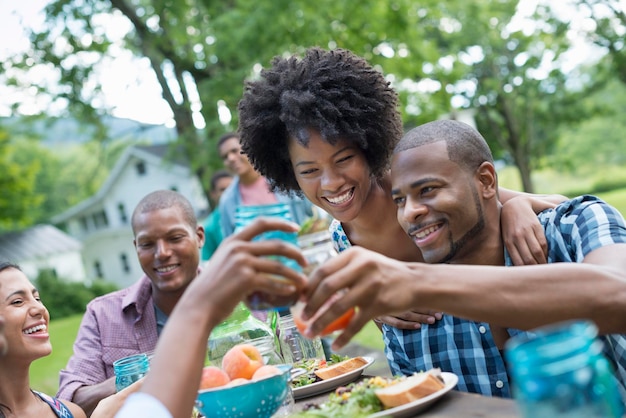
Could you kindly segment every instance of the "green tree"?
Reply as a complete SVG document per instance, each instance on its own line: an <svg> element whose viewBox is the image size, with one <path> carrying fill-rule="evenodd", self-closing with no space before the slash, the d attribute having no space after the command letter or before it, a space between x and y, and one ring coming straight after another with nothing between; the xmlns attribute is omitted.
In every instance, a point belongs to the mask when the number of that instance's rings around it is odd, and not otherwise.
<svg viewBox="0 0 626 418"><path fill-rule="evenodd" d="M84 313L87 303L96 297L118 289L114 284L102 282L96 282L92 285L88 286L83 283L69 281L58 278L50 271L42 271L36 279L36 285L41 294L52 319L58 319L80 313Z"/></svg>
<svg viewBox="0 0 626 418"><path fill-rule="evenodd" d="M592 23L589 28L585 33L588 39L597 45L607 49L610 61L610 65L615 73L622 82L626 84L626 11L624 8L624 2L620 0L577 0L578 5L585 11L588 18Z"/></svg>
<svg viewBox="0 0 626 418"><path fill-rule="evenodd" d="M626 129L626 121L623 117L626 112L626 86L615 77L603 88L598 90L581 101L582 106L592 109L598 109L596 116L583 121L580 125L572 128L563 128L554 154L550 158L550 163L563 172L586 177L597 181L607 177L612 167L626 167L626 138L623 133Z"/></svg>
<svg viewBox="0 0 626 418"><path fill-rule="evenodd" d="M37 192L35 185L35 180L41 168L40 162L34 160L24 164L17 163L19 153L9 135L8 131L0 127L0 174L0 221L0 231L9 231L22 228L32 224L37 219L31 208L40 204L44 196Z"/></svg>
<svg viewBox="0 0 626 418"><path fill-rule="evenodd" d="M0 169L3 175L0 179L0 230L16 230L40 223L48 223L50 218L96 193L108 175L111 169L122 153L131 142L124 138L113 138L105 142L92 141L81 143L56 144L52 147L41 139L37 129L30 125L37 124L28 118L21 118L17 124L13 121L0 130Z"/></svg>
<svg viewBox="0 0 626 418"><path fill-rule="evenodd" d="M311 45L348 48L382 68L400 93L403 116L407 125L422 123L459 108L481 108L479 127L498 141L521 171L526 190L532 190L530 171L537 156L549 149L554 139L550 133L561 121L559 112L547 118L555 104L573 101L564 85L565 76L550 68L548 77L536 76L544 55L553 53L557 58L568 45L563 26L546 13L536 15L537 28L526 36L521 29L511 30L509 24L516 12L518 0L435 1L395 0L391 3L374 0L320 0L313 2L298 0L211 2L204 0L52 0L46 8L47 27L31 35L33 51L9 64L14 68L31 68L38 65L53 67L59 71L60 87L38 86L75 114L91 118L108 111L102 107L101 87L97 78L100 63L124 50L149 61L176 122L179 142L194 171L208 188L207 177L218 165L214 141L223 131L235 129L237 121L236 109L246 77L253 77L276 55L298 52ZM107 29L112 25L128 28L120 39L115 39ZM218 118L220 110L229 109L233 119L225 127ZM207 125L201 131L194 122L201 116Z"/></svg>

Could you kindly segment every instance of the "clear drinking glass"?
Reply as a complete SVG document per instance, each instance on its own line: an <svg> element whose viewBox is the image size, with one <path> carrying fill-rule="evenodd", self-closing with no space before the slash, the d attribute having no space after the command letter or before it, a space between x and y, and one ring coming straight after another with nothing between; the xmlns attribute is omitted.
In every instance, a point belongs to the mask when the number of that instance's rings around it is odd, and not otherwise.
<svg viewBox="0 0 626 418"><path fill-rule="evenodd" d="M322 343L320 338L307 339L302 335L295 325L293 315L287 311L282 313L279 318L280 340L281 350L286 363L294 363L301 360L317 358L324 359L325 355Z"/></svg>
<svg viewBox="0 0 626 418"><path fill-rule="evenodd" d="M510 339L505 346L505 355L508 362L511 376L513 394L525 418L617 418L622 416L623 407L611 365L602 353L603 343L597 338L598 328L590 321L568 321L532 330L530 336L522 335Z"/></svg>
<svg viewBox="0 0 626 418"><path fill-rule="evenodd" d="M236 231L248 225L258 217L277 217L288 221L292 221L291 213L288 204L282 203L275 204L242 206L237 207L235 215L235 229ZM258 310L285 309L294 303L298 295L288 296L277 296L259 292L254 292L245 303L251 308L249 309ZM285 241L297 246L297 232L273 231L269 231L256 236L253 241L269 240L274 239ZM286 257L279 256L275 256L281 263L297 271L302 271L301 267L296 261ZM279 276L272 276L277 280L283 281L287 279Z"/></svg>
<svg viewBox="0 0 626 418"><path fill-rule="evenodd" d="M207 344L208 352L207 352L209 364L214 366L221 367L221 361L227 351L236 345L255 341L259 344L264 341L270 343L272 350L279 352L278 344L275 341L275 335L273 330L265 323L254 317L246 306L243 303L239 303L229 317L212 330ZM279 364L279 362L270 364Z"/></svg>
<svg viewBox="0 0 626 418"><path fill-rule="evenodd" d="M114 362L113 364L115 376L116 389L118 392L145 376L148 372L150 366L148 357L145 353L141 353L125 357Z"/></svg>
<svg viewBox="0 0 626 418"><path fill-rule="evenodd" d="M328 230L324 230L310 234L304 235L298 237L298 245L301 249L308 263L303 271L308 276L319 266L338 254L334 247L331 234ZM330 334L344 329L354 314L354 308L350 308L346 313L326 327L323 331L322 335ZM305 323L301 318L301 312L304 306L302 302L298 301L290 308L296 325L300 332L304 332L310 321ZM337 294L328 300L327 305L341 295ZM323 305L318 312L324 312L324 306Z"/></svg>

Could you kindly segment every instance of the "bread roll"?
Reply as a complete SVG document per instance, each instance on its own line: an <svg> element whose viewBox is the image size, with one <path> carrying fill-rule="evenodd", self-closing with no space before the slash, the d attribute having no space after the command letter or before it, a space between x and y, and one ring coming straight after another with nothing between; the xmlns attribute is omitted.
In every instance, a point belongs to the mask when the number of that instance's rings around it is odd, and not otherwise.
<svg viewBox="0 0 626 418"><path fill-rule="evenodd" d="M349 372L359 368L367 364L367 362L364 358L360 357L354 357L334 364L327 367L316 370L314 372L317 376L323 380L326 380Z"/></svg>
<svg viewBox="0 0 626 418"><path fill-rule="evenodd" d="M437 368L432 371L415 374L396 384L380 389L375 390L376 395L386 408L390 408L400 406L424 397L441 390L445 386L439 376L440 372Z"/></svg>

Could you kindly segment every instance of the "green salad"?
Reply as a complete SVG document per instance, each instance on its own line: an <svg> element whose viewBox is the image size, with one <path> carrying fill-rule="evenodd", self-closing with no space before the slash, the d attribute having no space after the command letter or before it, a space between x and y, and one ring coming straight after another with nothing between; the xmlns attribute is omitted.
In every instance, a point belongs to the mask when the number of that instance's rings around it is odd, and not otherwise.
<svg viewBox="0 0 626 418"><path fill-rule="evenodd" d="M311 384L321 380L315 373L316 370L341 362L350 358L350 356L343 356L336 354L331 354L331 357L329 361L322 359L307 359L298 361L293 364L293 368L301 368L306 370L307 372L293 379L291 383L292 388L297 388Z"/></svg>
<svg viewBox="0 0 626 418"><path fill-rule="evenodd" d="M315 417L320 418L342 418L365 417L383 410L384 406L375 394L375 390L389 386L397 382L398 378L373 377L362 381L337 388L334 392L329 395L329 400L321 404L316 404L310 403L304 405L303 411L291 415L292 417L311 418Z"/></svg>

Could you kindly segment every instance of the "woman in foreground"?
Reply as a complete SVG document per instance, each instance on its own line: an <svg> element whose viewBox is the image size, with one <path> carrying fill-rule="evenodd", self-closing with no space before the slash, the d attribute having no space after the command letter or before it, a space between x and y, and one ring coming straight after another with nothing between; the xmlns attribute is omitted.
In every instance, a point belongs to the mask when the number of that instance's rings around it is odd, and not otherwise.
<svg viewBox="0 0 626 418"><path fill-rule="evenodd" d="M62 401L30 388L29 372L32 362L50 354L52 349L48 332L49 314L41 300L37 290L17 265L6 262L0 262L0 317L4 317L4 341L0 340L0 355L3 351L2 344L7 353L0 357L0 418L18 417L23 418L85 418L85 414L79 406L68 401Z"/></svg>

